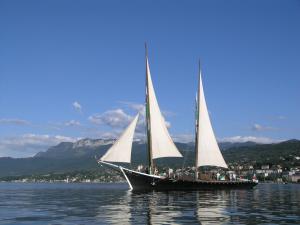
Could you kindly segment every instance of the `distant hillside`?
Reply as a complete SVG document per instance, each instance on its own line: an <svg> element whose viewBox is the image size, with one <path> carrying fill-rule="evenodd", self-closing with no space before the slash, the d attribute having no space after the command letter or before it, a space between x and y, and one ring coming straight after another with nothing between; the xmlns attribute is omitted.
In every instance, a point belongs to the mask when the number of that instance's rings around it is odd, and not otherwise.
<svg viewBox="0 0 300 225"><path fill-rule="evenodd" d="M74 143L63 142L55 146L51 147L45 152L40 152L33 157L17 159L5 157L0 159L0 176L20 175L43 174L53 172L66 172L84 170L97 170L101 171L102 168L96 163L95 157L98 158L103 155L115 140L105 140L99 139L95 140L89 139L84 139ZM220 146L223 150L224 157L227 163L237 163L259 165L266 163L275 164L282 164L286 166L300 166L300 161L294 157L300 156L300 141L295 140L288 141L276 144L266 144L264 145L251 142L245 143L221 143ZM156 160L157 165L164 166L180 167L194 164L194 145L190 143L175 143L185 158L164 158ZM144 142L133 142L132 164L128 166L135 166L139 164L145 164L147 161L146 146Z"/></svg>
<svg viewBox="0 0 300 225"><path fill-rule="evenodd" d="M266 164L275 165L280 164L285 167L300 166L300 160L295 157L300 157L300 140L290 140L279 143L275 144L264 144L252 146L245 146L236 148L232 148L228 149L223 153L225 158L229 162L237 162L241 164L245 164L245 163L249 164L258 165Z"/></svg>
<svg viewBox="0 0 300 225"><path fill-rule="evenodd" d="M247 147L258 145L259 145L258 143L249 141L247 142L236 142L238 143L232 142L221 142L220 141L219 146L222 150L226 150L232 148Z"/></svg>

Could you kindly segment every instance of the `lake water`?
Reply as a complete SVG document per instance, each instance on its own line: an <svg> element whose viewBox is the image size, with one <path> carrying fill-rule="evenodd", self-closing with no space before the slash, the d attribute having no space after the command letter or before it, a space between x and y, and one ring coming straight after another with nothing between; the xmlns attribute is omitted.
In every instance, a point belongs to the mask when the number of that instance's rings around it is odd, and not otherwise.
<svg viewBox="0 0 300 225"><path fill-rule="evenodd" d="M138 193L128 191L127 184L63 184L39 183L35 184L21 183L0 183L0 224L201 224L257 224L261 223L276 224L300 224L300 185L294 184L283 185L273 184L259 184L255 189L249 190L214 191L176 192L160 192Z"/></svg>

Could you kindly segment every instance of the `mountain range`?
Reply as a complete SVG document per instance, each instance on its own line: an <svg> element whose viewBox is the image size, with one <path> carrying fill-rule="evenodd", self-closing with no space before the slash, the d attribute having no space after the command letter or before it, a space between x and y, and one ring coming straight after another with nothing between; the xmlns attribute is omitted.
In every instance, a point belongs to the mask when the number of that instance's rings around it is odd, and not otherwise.
<svg viewBox="0 0 300 225"><path fill-rule="evenodd" d="M83 139L76 142L62 142L55 146L51 147L46 151L37 153L34 157L22 158L16 158L4 157L0 158L0 177L6 176L29 175L34 174L61 173L73 171L88 170L98 170L102 168L96 163L96 159L103 155L115 140L93 139ZM225 160L229 163L258 164L269 163L273 164L285 161L293 166L300 163L297 159L300 155L300 140L290 140L284 142L273 144L260 144L253 142L238 143L224 142L218 144L222 150ZM194 161L194 143L175 143L185 158L164 158L155 160L157 165L164 166L172 165L174 167L179 167L193 165ZM136 141L133 143L132 156L132 164L128 166L134 167L139 164L144 164L147 162L146 145L143 141Z"/></svg>

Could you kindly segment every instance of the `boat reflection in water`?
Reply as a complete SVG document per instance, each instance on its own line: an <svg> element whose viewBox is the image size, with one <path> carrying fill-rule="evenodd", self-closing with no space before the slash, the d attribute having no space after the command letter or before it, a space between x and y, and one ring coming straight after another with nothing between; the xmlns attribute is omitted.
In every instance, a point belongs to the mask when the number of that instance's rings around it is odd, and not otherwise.
<svg viewBox="0 0 300 225"><path fill-rule="evenodd" d="M172 224L181 224L190 223L201 224L202 222L207 223L216 223L230 222L230 216L226 214L226 207L230 204L230 200L232 197L230 191L204 192L203 191L187 192L173 191L175 192L146 192L128 191L124 197L128 201L129 213L127 207L121 208L120 214L111 218L110 222L116 221L120 219L125 222L124 219L129 217L129 221L133 224L161 224L165 223Z"/></svg>
<svg viewBox="0 0 300 225"><path fill-rule="evenodd" d="M110 204L100 205L97 217L106 223L133 224L183 224L188 223L201 224L202 222L206 223L216 223L230 222L230 216L226 214L226 209L232 196L230 191L206 192L200 191L190 192L182 192L178 191L170 192L155 192L157 191L147 192L128 191L118 200L119 204L113 200Z"/></svg>

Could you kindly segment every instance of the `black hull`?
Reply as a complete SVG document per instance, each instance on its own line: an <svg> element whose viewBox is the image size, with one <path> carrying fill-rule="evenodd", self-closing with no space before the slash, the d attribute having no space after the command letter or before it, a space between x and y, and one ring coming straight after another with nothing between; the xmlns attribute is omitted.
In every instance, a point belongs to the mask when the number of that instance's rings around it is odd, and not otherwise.
<svg viewBox="0 0 300 225"><path fill-rule="evenodd" d="M200 180L194 181L182 180L178 180L153 176L147 174L141 173L126 169L127 168L122 168L124 174L129 184L133 190L146 190L169 191L179 190L181 191L196 190L210 190L233 189L248 189L252 188L257 185L257 182L251 181L206 181Z"/></svg>

